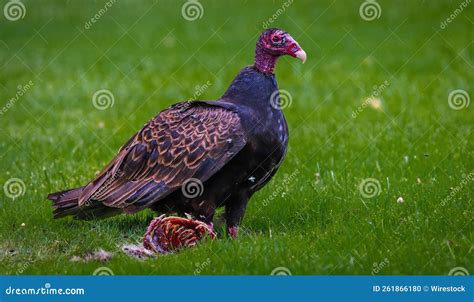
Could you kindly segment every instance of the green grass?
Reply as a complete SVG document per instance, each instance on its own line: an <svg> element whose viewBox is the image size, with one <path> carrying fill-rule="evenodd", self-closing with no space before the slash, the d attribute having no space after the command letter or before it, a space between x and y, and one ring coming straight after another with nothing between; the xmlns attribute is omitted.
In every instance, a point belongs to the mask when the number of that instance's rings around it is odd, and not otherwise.
<svg viewBox="0 0 474 302"><path fill-rule="evenodd" d="M154 214L150 212L98 221L52 220L50 204L44 197L50 192L83 185L114 156L119 147L152 116L173 103L191 98L197 85L212 84L199 98L217 99L241 68L252 63L255 41L264 23L284 2L200 1L205 9L203 17L191 23L181 17L181 1L118 1L88 31L83 25L104 6L105 1L22 1L27 9L25 18L15 22L0 18L0 91L2 107L17 93L17 86L33 81L33 86L10 108L0 116L0 185L16 177L25 183L25 193L15 199L0 194L0 274L92 274L98 267L107 266L116 274L193 274L199 265L203 274L269 274L275 267L286 267L294 274L372 274L376 265L380 274L447 274L453 267L463 267L473 273L473 134L473 104L461 110L452 110L448 104L448 96L454 89L462 89L474 97L473 6L469 6L444 29L439 26L459 5L458 1L378 1L382 9L380 18L368 23L359 16L360 1L299 1L290 5L272 24L291 33L309 55L305 66L290 58L282 58L276 70L280 88L291 92L292 104L285 111L290 129L289 150L285 161L275 178L252 198L242 226L241 237L236 241L223 238L180 253L137 262L120 252L120 245L134 242L141 237ZM70 258L100 248L116 253L111 262L72 263ZM95 109L91 101L94 92L103 88L111 90L115 97L114 106L102 111ZM365 107L353 119L352 114L385 80L389 84L380 92L381 108ZM380 184L380 193L372 199L362 196L358 186L366 178L375 178ZM452 192L453 198L443 202ZM396 203L402 196L405 203Z"/></svg>

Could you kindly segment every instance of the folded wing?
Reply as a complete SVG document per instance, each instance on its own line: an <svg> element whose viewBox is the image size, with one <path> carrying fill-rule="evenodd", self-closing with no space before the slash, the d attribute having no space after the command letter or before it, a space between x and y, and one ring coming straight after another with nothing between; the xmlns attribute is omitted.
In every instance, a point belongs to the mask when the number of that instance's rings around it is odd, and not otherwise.
<svg viewBox="0 0 474 302"><path fill-rule="evenodd" d="M92 181L84 188L79 199L79 205L83 205L90 201L98 201L109 207L120 208L128 212L136 212L163 198L179 188L190 178L195 178L204 182L221 168L242 149L246 142L244 133L237 113L230 110L211 103L199 102L189 102L178 104L162 112L149 122L120 149L119 153L109 165Z"/></svg>

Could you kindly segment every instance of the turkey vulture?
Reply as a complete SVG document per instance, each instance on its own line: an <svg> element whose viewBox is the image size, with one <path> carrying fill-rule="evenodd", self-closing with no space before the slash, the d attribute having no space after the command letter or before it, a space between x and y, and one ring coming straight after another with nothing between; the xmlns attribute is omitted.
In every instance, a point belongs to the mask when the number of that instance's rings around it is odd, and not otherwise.
<svg viewBox="0 0 474 302"><path fill-rule="evenodd" d="M133 213L148 208L160 213L189 213L193 218L211 226L216 208L224 206L227 231L230 236L235 238L250 197L267 183L277 171L285 156L288 140L288 127L280 106L280 97L274 73L275 63L280 56L289 55L305 62L306 54L288 32L273 27L264 31L257 41L254 65L242 69L222 97L215 101L193 101L178 103L163 111L153 118L120 149L118 154L97 177L82 187L48 195L48 199L53 200L54 218L71 215L79 219L106 217L121 213Z"/></svg>

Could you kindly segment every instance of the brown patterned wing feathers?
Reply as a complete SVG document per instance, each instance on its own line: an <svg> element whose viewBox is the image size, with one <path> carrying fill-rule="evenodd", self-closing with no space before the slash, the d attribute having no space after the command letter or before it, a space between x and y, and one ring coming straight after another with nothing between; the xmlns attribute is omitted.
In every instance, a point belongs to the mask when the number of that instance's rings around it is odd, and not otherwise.
<svg viewBox="0 0 474 302"><path fill-rule="evenodd" d="M169 194L179 187L188 179L192 177L198 178L203 182L225 165L232 157L242 149L246 142L244 133L237 113L225 108L207 103L197 102L178 104L162 112L148 123L124 146L120 150L118 155L94 180L89 183L83 191L80 200L80 204L84 204L89 200L99 201L108 206L124 209L133 212L146 207Z"/></svg>

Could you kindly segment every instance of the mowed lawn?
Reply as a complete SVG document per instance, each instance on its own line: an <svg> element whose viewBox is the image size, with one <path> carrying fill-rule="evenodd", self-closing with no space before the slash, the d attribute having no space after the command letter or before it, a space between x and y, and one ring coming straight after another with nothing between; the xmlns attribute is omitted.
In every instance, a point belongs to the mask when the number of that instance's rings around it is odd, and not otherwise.
<svg viewBox="0 0 474 302"><path fill-rule="evenodd" d="M299 274L444 274L468 271L473 274L473 207L474 185L473 127L474 65L473 23L474 10L471 4L459 12L460 1L377 1L379 17L367 22L358 12L362 1L200 1L202 17L190 22L181 16L183 1L110 1L106 13L99 13L107 1L21 1L25 9L24 18L13 22L0 15L0 108L0 243L0 274L93 274L96 270L121 274L257 274L283 273ZM142 261L134 260L120 251L123 244L139 241L154 214L150 211L98 221L53 220L47 193L84 185L113 158L119 148L154 115L171 104L192 98L217 99L240 69L253 63L254 46L264 22L288 30L308 54L306 65L287 56L279 61L276 71L279 86L290 94L284 110L290 127L290 141L286 160L272 181L252 198L242 226L240 239L233 241L223 236L218 240L204 242L195 248ZM115 254L110 262L70 262L71 257L102 249ZM94 93L105 88L113 94L113 103L92 104ZM223 223L216 219L221 235Z"/></svg>

